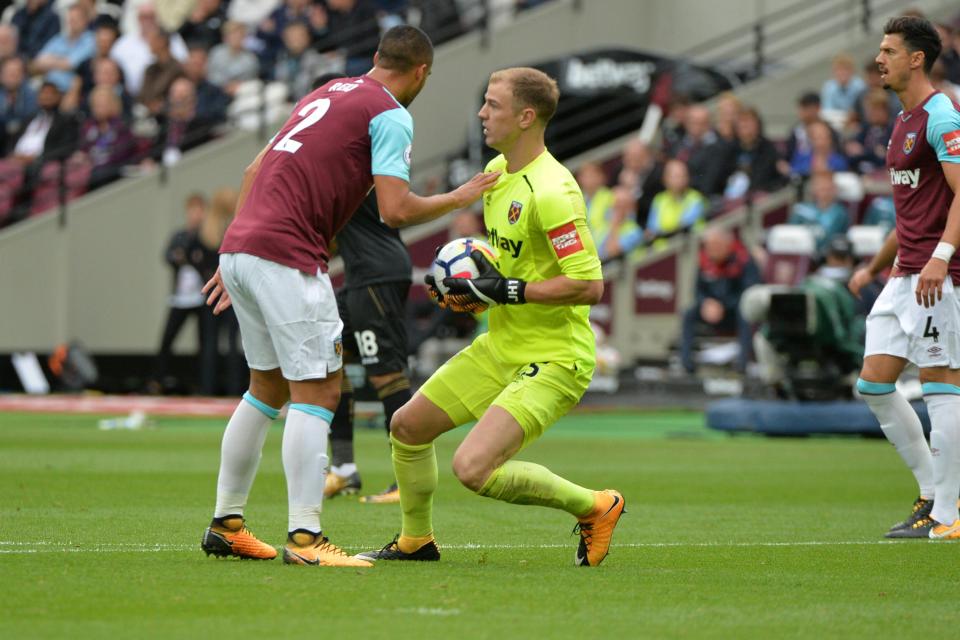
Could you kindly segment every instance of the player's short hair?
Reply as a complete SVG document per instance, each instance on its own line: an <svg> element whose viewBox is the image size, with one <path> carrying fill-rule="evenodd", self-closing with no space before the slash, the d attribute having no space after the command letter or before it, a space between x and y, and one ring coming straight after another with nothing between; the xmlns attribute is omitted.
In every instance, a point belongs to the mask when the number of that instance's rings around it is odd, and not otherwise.
<svg viewBox="0 0 960 640"><path fill-rule="evenodd" d="M506 82L510 84L516 109L532 108L541 122L546 125L555 114L559 99L560 92L556 81L544 72L530 67L515 67L496 71L491 74L489 83Z"/></svg>
<svg viewBox="0 0 960 640"><path fill-rule="evenodd" d="M936 29L930 21L921 17L902 16L889 19L884 28L884 35L898 34L902 37L910 54L921 50L924 54L924 72L929 75L935 62L942 51L942 43Z"/></svg>
<svg viewBox="0 0 960 640"><path fill-rule="evenodd" d="M390 29L382 36L377 50L379 67L404 73L422 64L432 65L433 59L433 45L428 35L418 28L410 25L400 25Z"/></svg>

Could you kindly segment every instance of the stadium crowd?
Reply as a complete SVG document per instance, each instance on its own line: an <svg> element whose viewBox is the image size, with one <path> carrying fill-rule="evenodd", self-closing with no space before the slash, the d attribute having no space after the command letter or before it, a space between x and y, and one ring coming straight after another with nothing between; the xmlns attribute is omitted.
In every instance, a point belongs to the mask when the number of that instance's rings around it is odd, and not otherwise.
<svg viewBox="0 0 960 640"><path fill-rule="evenodd" d="M739 308L743 292L759 282L800 286L806 273L812 273L854 224L875 226L885 234L894 226L894 212L885 169L886 148L900 105L894 93L885 91L874 58L865 60L858 75L856 61L844 52L833 57L831 72L820 87L801 92L796 101L796 121L785 140L771 140L765 132L763 115L731 93L721 95L710 105L690 103L683 95L673 95L653 144L634 138L625 144L619 157L604 163L587 162L579 167L577 177L587 202L588 218L603 260L640 258L668 236L702 229L707 221L745 202L784 188L796 188L797 202L787 214L786 224L804 226L813 238L808 269L789 272L789 279L779 279L770 266L770 250L748 251L735 234L707 233L700 251L694 305L684 312L678 350L683 374L696 371L693 350L698 337L722 334L738 339L741 354L733 360L735 368L744 372L751 357L751 328ZM950 23L937 24L944 48L931 74L936 88L960 104L960 14Z"/></svg>
<svg viewBox="0 0 960 640"><path fill-rule="evenodd" d="M369 68L380 32L400 22L418 24L439 44L481 24L480 3L461 0L47 0L0 1L0 226L52 209L63 195L71 198L124 176L176 163L183 152L216 137L242 119L241 105L253 105L269 83L287 104L305 95L318 75L330 72L360 75ZM889 231L894 221L893 201L878 189L865 192L863 183L883 184L886 146L900 103L884 89L873 57L859 65L849 54L834 57L829 78L797 96L795 122L784 140L771 140L765 131L763 114L731 93L722 94L708 106L673 94L653 144L632 137L615 159L580 164L576 173L587 203L589 222L603 261L640 258L671 235L703 229L708 221L746 201L789 186L799 195L785 222L808 228L814 239L813 262L824 259L833 240L854 225L874 225ZM768 267L769 254L761 249L748 250L736 235L709 234L700 250L695 304L684 312L679 345L680 365L688 374L697 368L692 354L699 335L735 334L742 350L734 365L743 372L751 358L749 333L738 303L743 292L756 282L780 283ZM938 89L960 102L960 16L950 24L937 24L945 47L931 74ZM498 0L492 3L498 15L535 6L546 0ZM157 379L162 379L165 365L161 356Z"/></svg>
<svg viewBox="0 0 960 640"><path fill-rule="evenodd" d="M369 70L381 31L405 21L420 26L438 45L486 21L482 2L455 0L0 0L0 227L47 210L57 203L63 185L68 199L128 174L177 162L183 152L215 137L240 120L245 109L257 111L266 94L290 104L307 93L314 78L325 71L359 75ZM498 19L546 0L495 0L490 11ZM264 84L276 84L277 90L265 94Z"/></svg>

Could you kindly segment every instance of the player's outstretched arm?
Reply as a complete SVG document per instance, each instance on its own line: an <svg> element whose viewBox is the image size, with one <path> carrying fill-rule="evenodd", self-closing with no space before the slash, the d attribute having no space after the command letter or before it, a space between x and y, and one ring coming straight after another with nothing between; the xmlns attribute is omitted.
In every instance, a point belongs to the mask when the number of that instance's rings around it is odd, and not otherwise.
<svg viewBox="0 0 960 640"><path fill-rule="evenodd" d="M868 265L855 271L848 283L848 287L852 294L859 298L862 288L870 284L879 273L894 264L898 249L898 241L895 230L891 230L880 250L872 259Z"/></svg>
<svg viewBox="0 0 960 640"><path fill-rule="evenodd" d="M395 228L427 222L452 211L466 207L479 199L482 193L494 185L499 177L501 172L477 173L472 179L451 192L427 197L419 196L410 190L409 183L400 178L384 175L374 175L374 183L381 217L388 226Z"/></svg>

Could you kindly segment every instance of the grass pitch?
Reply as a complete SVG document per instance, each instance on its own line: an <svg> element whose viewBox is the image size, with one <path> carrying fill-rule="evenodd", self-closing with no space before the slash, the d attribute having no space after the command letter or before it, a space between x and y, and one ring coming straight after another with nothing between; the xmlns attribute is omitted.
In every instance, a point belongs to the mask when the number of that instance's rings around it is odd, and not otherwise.
<svg viewBox="0 0 960 640"><path fill-rule="evenodd" d="M218 560L204 556L197 546L213 507L222 420L159 419L152 430L97 431L95 416L0 414L0 638L409 638L860 638L893 637L932 627L940 635L957 624L958 544L921 541L883 542L882 533L905 515L914 497L913 481L890 446L883 440L820 438L800 440L729 437L706 432L697 413L578 414L565 418L521 456L593 488L615 487L624 493L629 513L620 522L610 556L600 568L574 568L573 519L547 509L502 504L470 494L449 472L449 462L463 429L439 439L440 488L435 501L435 524L444 559L439 563L379 566L369 570L310 569L269 562ZM399 528L399 508L336 498L324 505L324 533L352 552L383 546ZM264 540L280 545L285 536L286 506L278 425L271 432L247 512L249 525ZM384 433L360 429L356 448L366 490L380 490L391 478Z"/></svg>

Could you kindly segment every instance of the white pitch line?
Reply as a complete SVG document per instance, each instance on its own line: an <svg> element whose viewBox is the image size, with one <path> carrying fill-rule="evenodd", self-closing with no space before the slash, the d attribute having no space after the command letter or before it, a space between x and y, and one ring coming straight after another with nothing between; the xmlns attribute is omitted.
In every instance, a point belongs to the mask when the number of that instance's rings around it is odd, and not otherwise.
<svg viewBox="0 0 960 640"><path fill-rule="evenodd" d="M40 541L0 541L0 554L71 553L97 553L120 552L150 553L169 552L198 551L200 545L166 544L147 545L132 543L79 543ZM901 545L903 541L885 540L871 541L804 541L782 542L681 542L615 543L612 548L739 548L845 546ZM474 543L441 545L441 550L519 550L542 549L567 549L576 545L572 542L567 544L480 544ZM375 544L363 548L375 548Z"/></svg>

